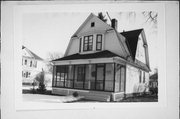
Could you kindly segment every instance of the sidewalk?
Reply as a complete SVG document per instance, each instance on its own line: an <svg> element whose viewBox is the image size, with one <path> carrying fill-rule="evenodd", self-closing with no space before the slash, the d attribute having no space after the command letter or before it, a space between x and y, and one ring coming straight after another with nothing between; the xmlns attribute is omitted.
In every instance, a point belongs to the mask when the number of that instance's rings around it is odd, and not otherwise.
<svg viewBox="0 0 180 119"><path fill-rule="evenodd" d="M34 94L23 94L23 101L34 102L42 102L55 103L59 103L72 102L77 101L83 98L82 96L76 97L70 96L72 95L68 96L60 96L48 95Z"/></svg>

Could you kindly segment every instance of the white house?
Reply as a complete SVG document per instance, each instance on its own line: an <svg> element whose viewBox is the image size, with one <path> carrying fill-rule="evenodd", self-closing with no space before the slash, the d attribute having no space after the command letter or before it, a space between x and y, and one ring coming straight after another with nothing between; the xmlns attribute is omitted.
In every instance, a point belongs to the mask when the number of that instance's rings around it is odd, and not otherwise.
<svg viewBox="0 0 180 119"><path fill-rule="evenodd" d="M150 72L148 49L148 45L146 39L145 34L143 29L139 29L120 33L117 30L117 20L112 18L111 26L104 22L95 15L91 13L88 17L84 22L72 36L70 40L69 44L66 50L64 57L52 61L54 65L53 68L53 74L52 93L57 94L64 95L68 95L72 94L76 92L87 99L103 101L117 101L121 99L126 96L132 96L133 94L140 93L148 91L146 87L148 83L149 79L149 70Z"/></svg>
<svg viewBox="0 0 180 119"><path fill-rule="evenodd" d="M31 84L38 73L40 73L43 69L44 71L45 65L45 61L37 55L24 46L22 46L22 74L23 84Z"/></svg>

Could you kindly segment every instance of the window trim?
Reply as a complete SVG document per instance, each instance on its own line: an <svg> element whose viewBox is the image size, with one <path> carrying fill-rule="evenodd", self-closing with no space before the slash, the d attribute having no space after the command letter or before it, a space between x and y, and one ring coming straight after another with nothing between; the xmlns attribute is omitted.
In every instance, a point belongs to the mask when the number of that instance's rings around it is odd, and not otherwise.
<svg viewBox="0 0 180 119"><path fill-rule="evenodd" d="M78 39L80 40L79 43L79 52L81 52L82 40L82 38Z"/></svg>
<svg viewBox="0 0 180 119"><path fill-rule="evenodd" d="M83 51L87 52L85 51L93 51L93 35L87 35L89 36L84 36L83 43ZM92 37L92 49L90 50L89 47L90 45L89 44L91 43L89 38ZM85 43L85 38L87 37L88 38L87 43ZM87 50L85 50L85 44L88 44L87 45Z"/></svg>
<svg viewBox="0 0 180 119"><path fill-rule="evenodd" d="M103 38L102 34L97 34L96 37L96 49L97 51L101 51L102 49L102 36ZM101 37L101 41L99 43L98 38L100 35ZM98 44L101 44L101 48L99 50L98 48Z"/></svg>

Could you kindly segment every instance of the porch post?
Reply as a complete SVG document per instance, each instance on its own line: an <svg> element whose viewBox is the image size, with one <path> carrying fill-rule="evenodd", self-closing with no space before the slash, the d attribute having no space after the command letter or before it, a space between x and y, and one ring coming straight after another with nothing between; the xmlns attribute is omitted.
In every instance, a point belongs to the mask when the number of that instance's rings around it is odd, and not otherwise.
<svg viewBox="0 0 180 119"><path fill-rule="evenodd" d="M57 73L55 73L56 69L56 66L53 65L53 66L52 79L52 87L56 86L55 85L55 81L54 77L56 76L53 76Z"/></svg>
<svg viewBox="0 0 180 119"><path fill-rule="evenodd" d="M114 77L113 84L113 92L115 92L115 81L116 69L116 64L115 63L111 64L114 66L114 75L113 79Z"/></svg>
<svg viewBox="0 0 180 119"><path fill-rule="evenodd" d="M68 78L68 87L71 87L71 79L70 78L72 74L72 70L71 72L72 68L72 65L69 65L69 69L68 74L69 75Z"/></svg>
<svg viewBox="0 0 180 119"><path fill-rule="evenodd" d="M91 85L91 80L90 82L91 78L90 80L91 76L92 64L89 64L89 69L88 82L88 89L90 89Z"/></svg>

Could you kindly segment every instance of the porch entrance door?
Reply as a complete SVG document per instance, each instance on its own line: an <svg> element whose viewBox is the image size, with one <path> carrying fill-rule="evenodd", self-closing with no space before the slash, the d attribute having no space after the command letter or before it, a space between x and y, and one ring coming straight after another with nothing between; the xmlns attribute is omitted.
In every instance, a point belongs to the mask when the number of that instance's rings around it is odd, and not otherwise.
<svg viewBox="0 0 180 119"><path fill-rule="evenodd" d="M96 90L103 90L104 88L104 80L105 76L104 73L105 75L104 69L104 65L100 66L97 65L96 76Z"/></svg>

